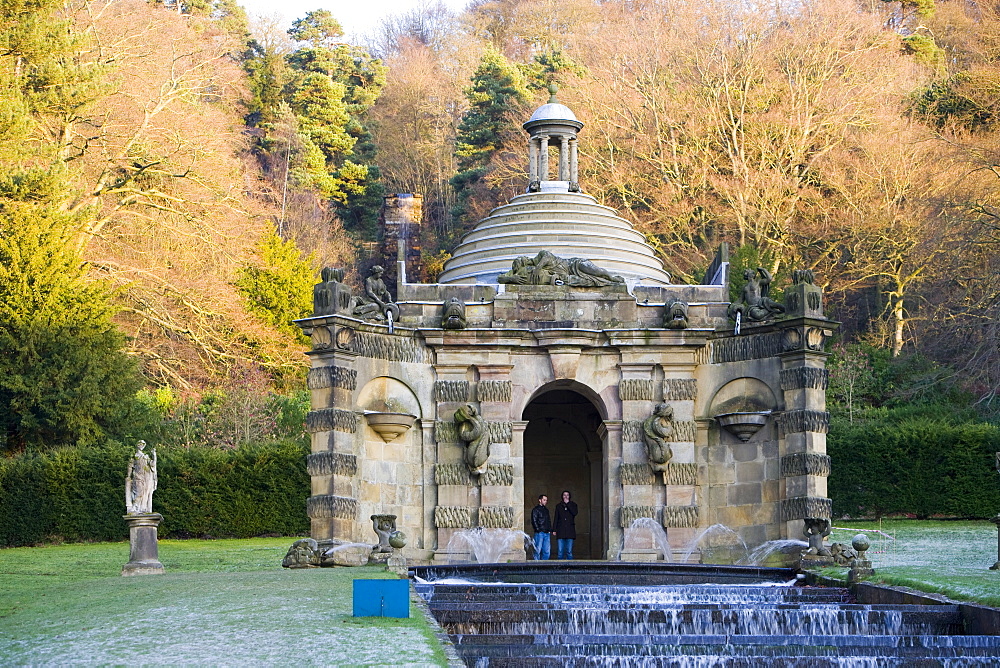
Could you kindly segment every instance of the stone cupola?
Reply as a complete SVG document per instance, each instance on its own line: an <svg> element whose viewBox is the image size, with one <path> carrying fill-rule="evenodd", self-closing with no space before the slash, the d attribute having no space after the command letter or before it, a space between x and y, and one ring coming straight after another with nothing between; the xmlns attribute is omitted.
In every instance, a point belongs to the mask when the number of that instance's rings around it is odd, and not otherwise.
<svg viewBox="0 0 1000 668"><path fill-rule="evenodd" d="M548 102L537 109L523 126L529 134L529 179L528 192L535 192L542 189L545 183L545 190L564 190L570 192L579 192L577 134L584 126L569 108L558 102L556 95L557 89L555 85L549 85L550 97ZM549 150L554 145L559 153L555 169L556 179L550 179L552 169Z"/></svg>
<svg viewBox="0 0 1000 668"><path fill-rule="evenodd" d="M615 275L622 276L629 285L670 285L670 276L642 234L612 209L598 203L595 198L582 192L578 182L578 160L577 135L584 125L568 107L558 102L553 85L548 102L537 109L523 126L528 133L528 190L494 210L463 237L437 280L443 284L496 284L498 275L509 271L516 257L537 255L542 249L564 258L584 258Z"/></svg>

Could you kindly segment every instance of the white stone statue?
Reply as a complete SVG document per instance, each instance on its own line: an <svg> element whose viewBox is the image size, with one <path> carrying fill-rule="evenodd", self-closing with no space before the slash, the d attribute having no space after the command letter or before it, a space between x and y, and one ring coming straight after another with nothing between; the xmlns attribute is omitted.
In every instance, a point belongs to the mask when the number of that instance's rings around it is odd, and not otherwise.
<svg viewBox="0 0 1000 668"><path fill-rule="evenodd" d="M146 446L145 441L140 440L137 445L137 450L129 466L126 481L126 506L128 515L148 514L152 512L152 497L157 485L157 457L155 447L153 450L152 459L143 451Z"/></svg>

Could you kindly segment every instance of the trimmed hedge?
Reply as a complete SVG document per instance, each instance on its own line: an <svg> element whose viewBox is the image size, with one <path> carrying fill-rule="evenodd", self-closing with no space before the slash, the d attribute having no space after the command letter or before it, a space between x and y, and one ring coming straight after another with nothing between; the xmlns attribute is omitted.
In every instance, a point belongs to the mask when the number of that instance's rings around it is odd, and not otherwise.
<svg viewBox="0 0 1000 668"><path fill-rule="evenodd" d="M310 530L305 508L311 485L305 468L309 447L296 439L246 445L229 451L204 447L157 446L159 482L153 500L153 510L165 516L159 530L160 537L250 537L263 534L302 535ZM0 546L11 547L55 540L122 540L128 537L125 521L125 476L134 448L111 442L103 447L66 447L39 454L28 454L0 460Z"/></svg>
<svg viewBox="0 0 1000 668"><path fill-rule="evenodd" d="M827 443L832 465L828 494L833 501L834 516L874 517L902 514L920 517L941 516L964 518L988 518L1000 511L1000 480L995 469L995 452L1000 451L1000 427L980 422L956 422L943 417L932 417L910 411L894 416L890 413L879 419L850 423L841 418L832 420Z"/></svg>

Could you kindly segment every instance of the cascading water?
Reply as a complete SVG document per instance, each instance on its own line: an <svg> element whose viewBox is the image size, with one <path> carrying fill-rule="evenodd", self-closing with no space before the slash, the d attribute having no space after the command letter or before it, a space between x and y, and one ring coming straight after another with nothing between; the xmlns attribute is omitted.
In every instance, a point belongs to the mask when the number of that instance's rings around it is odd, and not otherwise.
<svg viewBox="0 0 1000 668"><path fill-rule="evenodd" d="M745 557L750 553L746 544L734 530L722 524L715 524L702 531L689 542L681 560L684 563L688 563L693 553L697 548L703 552L702 563L713 563L705 560L705 553L714 551L723 550L731 557L736 553L743 552L738 556L727 560L726 563L731 563Z"/></svg>
<svg viewBox="0 0 1000 668"><path fill-rule="evenodd" d="M774 540L763 543L755 548L744 558L737 560L737 565L748 565L757 566L767 564L769 558L776 553L788 553L801 554L802 551L808 548L808 543L802 540L788 539Z"/></svg>
<svg viewBox="0 0 1000 668"><path fill-rule="evenodd" d="M422 583L415 586L452 639L459 654L468 666L629 666L723 666L744 668L765 665L845 668L928 665L951 667L995 664L1000 655L1000 636L962 636L962 613L957 605L864 605L855 603L847 589L794 586L795 579L784 583L737 584L704 584L635 586L582 584ZM706 579L721 576L737 568L634 564L654 580L663 570L700 569ZM587 566L573 565L576 581L587 581ZM780 572L780 569L743 569L747 573ZM541 569L525 568L520 576ZM603 568L591 563L596 572Z"/></svg>
<svg viewBox="0 0 1000 668"><path fill-rule="evenodd" d="M672 555L672 550L665 530L657 521L651 518L637 518L624 530L622 546L617 555L617 560L622 560L623 553L629 553L637 550L658 549L664 561L671 561Z"/></svg>
<svg viewBox="0 0 1000 668"><path fill-rule="evenodd" d="M461 554L470 554L476 563L496 563L500 561L504 553L511 549L519 549L524 546L515 545L516 539L525 539L530 546L532 540L525 532L511 529L490 529L478 527L471 529L462 529L455 532L449 542L447 548L447 552L452 555ZM460 563L465 560L452 558L451 563Z"/></svg>

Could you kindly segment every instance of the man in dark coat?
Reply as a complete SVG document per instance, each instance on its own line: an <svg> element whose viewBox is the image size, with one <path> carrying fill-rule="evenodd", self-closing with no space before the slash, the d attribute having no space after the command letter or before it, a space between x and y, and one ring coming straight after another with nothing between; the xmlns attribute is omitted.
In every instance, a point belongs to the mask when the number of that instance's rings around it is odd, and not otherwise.
<svg viewBox="0 0 1000 668"><path fill-rule="evenodd" d="M532 524L534 532L533 540L534 546L534 559L539 560L547 560L550 558L552 527L549 512L546 506L548 499L547 495L541 494L538 498L538 505L533 508L531 515Z"/></svg>
<svg viewBox="0 0 1000 668"><path fill-rule="evenodd" d="M571 495L569 491L562 491L562 501L555 507L555 519L553 527L557 539L558 559L573 559L572 550L574 541L576 537L575 518L578 513L578 505L571 500Z"/></svg>

